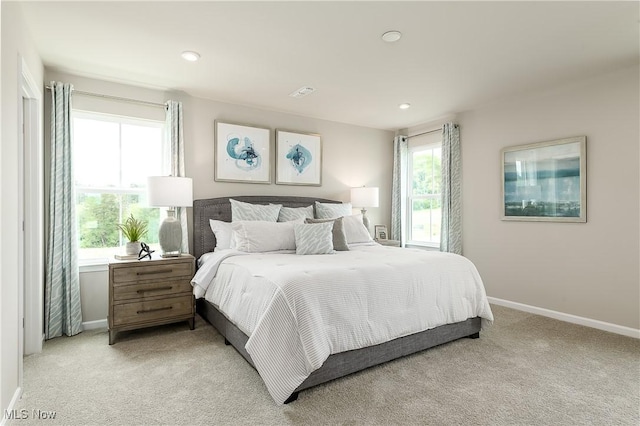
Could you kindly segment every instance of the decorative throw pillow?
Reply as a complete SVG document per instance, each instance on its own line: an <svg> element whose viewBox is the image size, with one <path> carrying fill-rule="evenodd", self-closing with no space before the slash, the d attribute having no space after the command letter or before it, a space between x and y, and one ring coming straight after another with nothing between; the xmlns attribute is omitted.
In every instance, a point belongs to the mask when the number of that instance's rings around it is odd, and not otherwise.
<svg viewBox="0 0 640 426"><path fill-rule="evenodd" d="M332 233L333 223L329 222L324 223L310 224L294 224L296 250L296 254L301 255L328 254L333 252Z"/></svg>
<svg viewBox="0 0 640 426"><path fill-rule="evenodd" d="M305 219L305 223L311 224L333 222L332 234L332 238L333 246L334 250L339 251L349 251L343 220L343 217L335 219Z"/></svg>
<svg viewBox="0 0 640 426"><path fill-rule="evenodd" d="M210 226L215 236L216 240L216 245L213 251L221 249L227 249L231 248L231 244L232 230L231 223L210 219Z"/></svg>
<svg viewBox="0 0 640 426"><path fill-rule="evenodd" d="M278 222L283 222L292 221L298 219L304 219L309 218L313 219L314 215L313 205L310 205L306 207L293 208L287 207L281 207L278 218Z"/></svg>
<svg viewBox="0 0 640 426"><path fill-rule="evenodd" d="M340 204L336 203L322 203L315 201L315 211L317 219L331 219L340 217L344 216L348 216L352 214L352 207L351 203L344 203Z"/></svg>
<svg viewBox="0 0 640 426"><path fill-rule="evenodd" d="M295 250L296 246L294 230L294 225L297 221L286 222L246 221L232 222L233 236L235 240L235 249L242 251L252 253L285 250ZM296 223L302 223L301 220Z"/></svg>
<svg viewBox="0 0 640 426"><path fill-rule="evenodd" d="M282 205L276 205L272 204L266 205L254 204L242 202L232 199L230 199L232 214L232 222L243 221L261 221L276 222Z"/></svg>
<svg viewBox="0 0 640 426"><path fill-rule="evenodd" d="M371 235L363 223L362 214L357 214L355 215L347 216L343 218L344 226L348 245L349 244L368 242L372 241Z"/></svg>

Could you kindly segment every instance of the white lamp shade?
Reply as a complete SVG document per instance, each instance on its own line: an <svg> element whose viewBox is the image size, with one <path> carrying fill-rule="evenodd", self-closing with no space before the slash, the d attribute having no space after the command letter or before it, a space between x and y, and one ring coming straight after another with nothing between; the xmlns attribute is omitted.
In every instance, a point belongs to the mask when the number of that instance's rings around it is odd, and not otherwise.
<svg viewBox="0 0 640 426"><path fill-rule="evenodd" d="M191 178L184 177L162 176L147 177L147 186L148 204L152 207L183 207L192 206L193 202L193 187Z"/></svg>
<svg viewBox="0 0 640 426"><path fill-rule="evenodd" d="M351 188L351 204L355 207L359 207L363 208L368 207L379 207L379 187L359 187L357 188Z"/></svg>

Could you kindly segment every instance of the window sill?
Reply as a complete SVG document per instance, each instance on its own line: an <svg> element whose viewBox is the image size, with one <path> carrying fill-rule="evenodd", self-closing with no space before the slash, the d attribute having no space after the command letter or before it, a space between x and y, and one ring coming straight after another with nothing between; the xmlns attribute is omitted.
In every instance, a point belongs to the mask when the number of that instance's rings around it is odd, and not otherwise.
<svg viewBox="0 0 640 426"><path fill-rule="evenodd" d="M109 259L107 258L95 258L93 259L83 259L78 261L79 269L79 273L97 272L108 271Z"/></svg>

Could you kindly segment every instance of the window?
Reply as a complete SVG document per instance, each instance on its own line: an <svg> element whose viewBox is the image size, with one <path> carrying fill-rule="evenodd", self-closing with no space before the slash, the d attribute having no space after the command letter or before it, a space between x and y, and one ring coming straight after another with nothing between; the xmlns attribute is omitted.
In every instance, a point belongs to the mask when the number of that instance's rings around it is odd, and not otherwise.
<svg viewBox="0 0 640 426"><path fill-rule="evenodd" d="M442 182L441 173L441 143L432 143L430 144L411 147L409 151L409 181L409 187L407 192L409 197L407 212L408 235L407 242L411 244L430 246L439 246L442 210L441 205L441 186Z"/></svg>
<svg viewBox="0 0 640 426"><path fill-rule="evenodd" d="M164 140L164 123L154 121L102 114L73 111L74 172L76 195L76 215L79 243L79 260L112 257L126 241L117 226L132 214L148 223L148 230L144 241L150 244L157 244L159 223L161 213L159 209L146 207L146 177L153 175L167 175L169 160L168 146Z"/></svg>

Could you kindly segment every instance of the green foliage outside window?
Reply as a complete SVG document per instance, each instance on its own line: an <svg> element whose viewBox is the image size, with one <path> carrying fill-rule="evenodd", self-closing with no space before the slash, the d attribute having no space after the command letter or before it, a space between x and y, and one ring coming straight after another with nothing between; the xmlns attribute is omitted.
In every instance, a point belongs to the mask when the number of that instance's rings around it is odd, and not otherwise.
<svg viewBox="0 0 640 426"><path fill-rule="evenodd" d="M440 157L436 155L432 155L433 149L426 151L418 151L413 154L413 161L412 192L414 196L435 194L439 194L441 190L441 161Z"/></svg>
<svg viewBox="0 0 640 426"><path fill-rule="evenodd" d="M411 157L411 202L411 217L410 240L416 242L437 243L440 239L441 216L442 212L440 195L442 182L441 173L441 149L437 147L428 147L422 150L413 151Z"/></svg>
<svg viewBox="0 0 640 426"><path fill-rule="evenodd" d="M134 194L119 195L113 194L79 193L77 199L77 208L79 243L79 248L99 248L118 247L126 243L126 238L115 224L122 223L128 217L132 215L142 222L147 223L147 231L144 241L149 244L157 243L160 218L160 209L144 207L140 202L140 195Z"/></svg>

